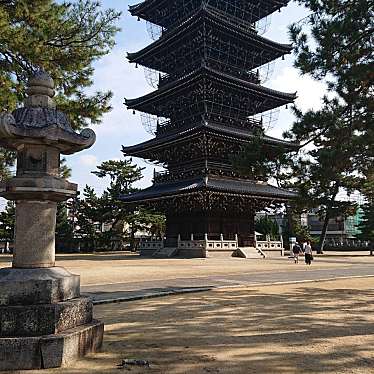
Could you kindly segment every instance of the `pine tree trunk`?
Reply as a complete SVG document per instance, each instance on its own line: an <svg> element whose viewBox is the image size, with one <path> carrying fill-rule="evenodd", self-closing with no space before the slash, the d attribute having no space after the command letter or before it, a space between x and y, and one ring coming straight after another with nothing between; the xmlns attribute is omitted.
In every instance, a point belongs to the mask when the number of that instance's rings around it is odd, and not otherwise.
<svg viewBox="0 0 374 374"><path fill-rule="evenodd" d="M329 208L327 208L323 226L319 241L317 252L318 254L322 254L324 248L325 242L330 216Z"/></svg>
<svg viewBox="0 0 374 374"><path fill-rule="evenodd" d="M135 245L135 231L133 227L131 227L130 242L130 250L134 251L136 250Z"/></svg>
<svg viewBox="0 0 374 374"><path fill-rule="evenodd" d="M336 184L332 195L330 199L330 201L327 205L326 210L326 215L325 215L323 228L321 233L317 251L318 254L322 254L324 248L326 237L328 226L329 221L331 214L331 208L333 207L335 199L338 193L339 189L339 185L337 184Z"/></svg>
<svg viewBox="0 0 374 374"><path fill-rule="evenodd" d="M291 207L288 205L286 205L286 212L290 236L294 236L294 230L293 213ZM287 240L289 239L287 238L286 238Z"/></svg>

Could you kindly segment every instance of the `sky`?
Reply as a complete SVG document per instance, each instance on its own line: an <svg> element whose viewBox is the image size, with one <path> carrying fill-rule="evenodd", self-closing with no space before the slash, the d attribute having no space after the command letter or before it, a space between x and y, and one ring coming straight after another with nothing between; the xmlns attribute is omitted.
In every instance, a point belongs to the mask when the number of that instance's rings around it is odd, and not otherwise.
<svg viewBox="0 0 374 374"><path fill-rule="evenodd" d="M95 63L94 86L89 90L94 91L100 90L113 92L112 106L114 110L103 116L102 123L91 128L98 134L96 144L91 148L72 156L67 157L68 164L72 169L71 181L78 183L81 191L87 183L94 187L97 193L101 194L108 184L107 180L100 179L91 173L103 161L114 159L121 159L123 156L121 152L122 145L131 145L139 143L153 137L146 132L142 125L139 112L135 115L124 106L124 98L136 98L154 90L146 81L142 67L136 69L134 64L129 64L126 58L126 52L136 52L152 42L147 30L145 21L138 22L136 18L131 16L128 11L128 6L137 3L136 1L112 0L102 0L103 8L114 8L123 13L118 26L122 29L116 36L116 45L110 53ZM311 108L316 109L320 106L321 99L326 89L323 83L315 81L307 76L300 76L298 70L293 67L294 55L287 55L284 61L278 59L271 79L263 85L285 92L297 92L298 96L296 103L301 109L306 110ZM288 26L292 23L302 19L308 14L306 10L292 1L287 7L272 15L270 28L263 36L281 43L290 43L288 35ZM289 129L294 120L291 110L283 107L280 112L278 121L268 130L268 135L281 137L284 130ZM143 188L149 186L151 182L154 166L145 163L139 159L133 159L138 165L146 167L144 171L145 177L136 185Z"/></svg>

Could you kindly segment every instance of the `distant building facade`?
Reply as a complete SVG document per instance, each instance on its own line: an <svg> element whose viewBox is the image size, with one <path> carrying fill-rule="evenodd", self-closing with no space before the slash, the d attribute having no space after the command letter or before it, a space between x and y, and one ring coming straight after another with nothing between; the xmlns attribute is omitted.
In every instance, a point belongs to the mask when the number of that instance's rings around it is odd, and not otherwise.
<svg viewBox="0 0 374 374"><path fill-rule="evenodd" d="M355 239L360 232L357 228L360 222L361 216L361 212L359 208L357 212L354 216L345 217L347 218L341 217L334 218L329 220L326 237L330 239L336 240ZM318 236L321 234L323 226L323 222L315 210L311 210L301 216L301 224L308 227L311 235L314 236Z"/></svg>

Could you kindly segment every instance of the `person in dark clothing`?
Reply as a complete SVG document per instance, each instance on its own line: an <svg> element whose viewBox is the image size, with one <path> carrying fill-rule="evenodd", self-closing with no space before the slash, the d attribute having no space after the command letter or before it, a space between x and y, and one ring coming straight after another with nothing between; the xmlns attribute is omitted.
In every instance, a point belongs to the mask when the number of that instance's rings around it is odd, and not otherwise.
<svg viewBox="0 0 374 374"><path fill-rule="evenodd" d="M305 263L310 266L313 259L313 254L311 244L312 243L308 242L307 243L304 249L305 255Z"/></svg>
<svg viewBox="0 0 374 374"><path fill-rule="evenodd" d="M297 241L293 247L293 254L295 263L296 265L299 261L299 257L301 250L301 248L298 242Z"/></svg>

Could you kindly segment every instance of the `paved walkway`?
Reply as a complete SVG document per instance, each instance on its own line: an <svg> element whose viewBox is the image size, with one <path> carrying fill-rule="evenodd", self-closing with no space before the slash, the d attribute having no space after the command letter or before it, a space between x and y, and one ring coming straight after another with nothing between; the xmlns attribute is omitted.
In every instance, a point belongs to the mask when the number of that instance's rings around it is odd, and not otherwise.
<svg viewBox="0 0 374 374"><path fill-rule="evenodd" d="M95 304L99 304L164 296L172 294L204 291L217 288L244 286L251 286L305 282L361 277L374 277L374 265L357 264L353 266L336 268L322 269L313 269L313 267L305 267L291 271L250 272L238 274L213 275L204 277L180 278L161 280L144 281L91 285L81 287L82 293L93 298Z"/></svg>

